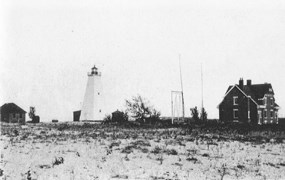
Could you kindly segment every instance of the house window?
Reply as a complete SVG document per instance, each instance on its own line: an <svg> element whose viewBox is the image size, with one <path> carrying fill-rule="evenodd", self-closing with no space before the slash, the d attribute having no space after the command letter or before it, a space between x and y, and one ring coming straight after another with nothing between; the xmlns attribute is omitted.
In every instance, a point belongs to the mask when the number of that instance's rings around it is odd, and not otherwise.
<svg viewBox="0 0 285 180"><path fill-rule="evenodd" d="M267 105L267 98L265 97L264 101L264 105Z"/></svg>
<svg viewBox="0 0 285 180"><path fill-rule="evenodd" d="M16 113L14 113L13 116L13 118L16 118Z"/></svg>
<svg viewBox="0 0 285 180"><path fill-rule="evenodd" d="M233 115L234 119L238 119L238 109L234 109L233 111Z"/></svg>
<svg viewBox="0 0 285 180"><path fill-rule="evenodd" d="M258 124L261 124L262 115L260 110L258 110L258 120L259 118Z"/></svg>
<svg viewBox="0 0 285 180"><path fill-rule="evenodd" d="M270 100L271 106L275 105L274 104L274 101L272 97Z"/></svg>
<svg viewBox="0 0 285 180"><path fill-rule="evenodd" d="M238 96L234 96L233 99L233 105L238 105L237 99L238 101Z"/></svg>
<svg viewBox="0 0 285 180"><path fill-rule="evenodd" d="M264 118L267 118L267 110L264 110Z"/></svg>
<svg viewBox="0 0 285 180"><path fill-rule="evenodd" d="M274 117L274 113L272 109L270 112L270 117L273 118Z"/></svg>
<svg viewBox="0 0 285 180"><path fill-rule="evenodd" d="M19 117L22 118L22 114L20 113Z"/></svg>

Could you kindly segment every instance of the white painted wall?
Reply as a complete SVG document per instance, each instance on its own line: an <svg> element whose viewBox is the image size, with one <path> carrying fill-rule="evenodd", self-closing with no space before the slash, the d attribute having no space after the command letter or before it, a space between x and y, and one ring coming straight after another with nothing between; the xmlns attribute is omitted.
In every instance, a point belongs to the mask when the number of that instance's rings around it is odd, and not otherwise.
<svg viewBox="0 0 285 180"><path fill-rule="evenodd" d="M88 74L88 80L84 98L81 112L80 121L85 120L96 120L98 121L103 120L104 116L103 110L104 108L103 88L102 86L101 75L90 74L89 76Z"/></svg>

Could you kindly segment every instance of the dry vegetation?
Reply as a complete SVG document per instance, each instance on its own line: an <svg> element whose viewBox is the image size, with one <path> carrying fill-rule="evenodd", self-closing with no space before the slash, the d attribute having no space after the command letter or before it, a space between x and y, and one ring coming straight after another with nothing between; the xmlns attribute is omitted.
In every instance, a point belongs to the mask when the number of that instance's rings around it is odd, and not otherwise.
<svg viewBox="0 0 285 180"><path fill-rule="evenodd" d="M0 179L44 179L125 179L285 179L285 129L267 127L263 128L240 127L234 128L227 126L199 126L190 128L184 127L162 127L127 125L122 126L114 125L101 125L82 123L74 123L52 124L42 123L37 125L31 124L24 125L6 124L1 124L1 154Z"/></svg>

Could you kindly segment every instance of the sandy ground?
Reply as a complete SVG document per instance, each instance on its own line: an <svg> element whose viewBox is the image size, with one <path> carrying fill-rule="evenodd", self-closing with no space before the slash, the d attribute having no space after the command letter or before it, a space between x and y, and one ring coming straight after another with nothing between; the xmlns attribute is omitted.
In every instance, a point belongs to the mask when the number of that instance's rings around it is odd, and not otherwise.
<svg viewBox="0 0 285 180"><path fill-rule="evenodd" d="M142 130L117 129L83 128L59 128L53 125L42 124L36 125L12 126L2 124L1 131L1 149L0 178L9 180L26 179L37 179L41 180L56 179L66 179L68 180L87 179L190 179L285 179L285 144L272 141L263 143L245 142L214 138L209 135L209 138L199 138L199 136L193 137L193 135L184 135L176 129Z"/></svg>

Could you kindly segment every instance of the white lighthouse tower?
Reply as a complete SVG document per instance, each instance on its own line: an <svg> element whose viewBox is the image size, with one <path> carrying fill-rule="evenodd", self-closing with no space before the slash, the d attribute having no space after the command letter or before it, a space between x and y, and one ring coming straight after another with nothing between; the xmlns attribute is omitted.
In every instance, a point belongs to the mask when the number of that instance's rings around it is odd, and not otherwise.
<svg viewBox="0 0 285 180"><path fill-rule="evenodd" d="M97 67L95 65L88 74L88 80L86 89L82 108L80 117L80 121L85 120L102 121L104 116L103 113L103 94L102 90L103 90L102 86L101 77L101 72L99 72Z"/></svg>

